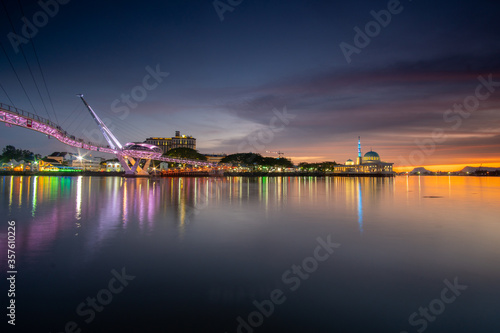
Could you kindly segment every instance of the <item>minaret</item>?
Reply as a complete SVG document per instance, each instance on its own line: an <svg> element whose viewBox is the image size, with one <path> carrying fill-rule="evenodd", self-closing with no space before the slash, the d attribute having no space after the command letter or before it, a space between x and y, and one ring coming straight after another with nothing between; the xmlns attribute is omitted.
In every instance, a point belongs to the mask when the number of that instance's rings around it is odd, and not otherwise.
<svg viewBox="0 0 500 333"><path fill-rule="evenodd" d="M358 137L358 152L357 163L358 165L362 164L361 148L360 137L359 135Z"/></svg>

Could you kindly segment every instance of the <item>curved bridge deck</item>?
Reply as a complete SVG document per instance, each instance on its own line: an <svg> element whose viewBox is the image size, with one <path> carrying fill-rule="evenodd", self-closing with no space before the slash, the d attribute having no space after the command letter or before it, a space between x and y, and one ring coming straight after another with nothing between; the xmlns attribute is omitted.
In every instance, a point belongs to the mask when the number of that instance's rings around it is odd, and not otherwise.
<svg viewBox="0 0 500 333"><path fill-rule="evenodd" d="M109 146L104 146L89 142L71 135L65 131L58 125L47 119L31 113L6 104L0 103L0 122L17 126L42 133L52 137L67 145L77 148L111 154L141 159L151 159L160 161L177 163L181 164L200 165L213 167L216 164L203 161L195 160L171 158L162 156L161 153L152 153L147 151L125 150L118 150L109 148Z"/></svg>

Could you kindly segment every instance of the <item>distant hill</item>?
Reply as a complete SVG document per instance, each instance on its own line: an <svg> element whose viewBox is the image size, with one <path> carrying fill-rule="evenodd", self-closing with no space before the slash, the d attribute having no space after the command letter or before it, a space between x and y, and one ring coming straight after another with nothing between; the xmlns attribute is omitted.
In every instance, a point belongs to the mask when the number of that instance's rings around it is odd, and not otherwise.
<svg viewBox="0 0 500 333"><path fill-rule="evenodd" d="M418 173L422 174L427 173L431 173L431 172L423 167L416 167L418 168L414 168L409 174L418 174Z"/></svg>
<svg viewBox="0 0 500 333"><path fill-rule="evenodd" d="M477 170L493 172L496 171L500 171L500 168L484 167L475 167L467 166L462 169L461 172L467 173L473 173L477 171Z"/></svg>

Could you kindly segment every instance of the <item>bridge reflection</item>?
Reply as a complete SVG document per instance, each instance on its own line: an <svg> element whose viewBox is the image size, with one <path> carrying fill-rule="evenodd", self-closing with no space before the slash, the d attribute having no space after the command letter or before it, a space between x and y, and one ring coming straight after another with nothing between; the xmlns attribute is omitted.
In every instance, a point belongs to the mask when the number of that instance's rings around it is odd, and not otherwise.
<svg viewBox="0 0 500 333"><path fill-rule="evenodd" d="M332 222L353 221L361 234L365 229L364 224L370 223L370 217L367 212L376 210L378 203L389 195L393 195L392 178L350 178L334 177L330 178L304 177L233 177L143 178L131 179L119 177L95 177L5 176L0 178L3 198L1 205L10 216L21 216L24 221L19 229L19 248L21 252L43 253L61 235L84 238L90 253L116 235L123 232L172 234L175 229L179 238L184 237L191 224L209 219L218 220L221 209L239 214L234 216L264 220L274 218L275 213L287 210L301 212L312 223L321 223L325 221L314 221L315 209L332 208ZM248 216L249 210L254 212L254 216Z"/></svg>

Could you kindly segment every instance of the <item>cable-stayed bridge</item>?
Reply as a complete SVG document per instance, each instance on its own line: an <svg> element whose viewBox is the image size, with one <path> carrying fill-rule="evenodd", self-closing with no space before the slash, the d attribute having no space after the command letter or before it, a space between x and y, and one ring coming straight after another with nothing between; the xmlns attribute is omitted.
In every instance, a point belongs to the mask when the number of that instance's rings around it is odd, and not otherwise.
<svg viewBox="0 0 500 333"><path fill-rule="evenodd" d="M78 95L82 100L99 127L109 145L105 146L86 141L69 134L58 125L49 120L34 114L0 102L0 122L4 122L8 127L13 125L42 133L54 138L67 145L77 148L104 153L113 154L118 158L127 176L145 176L149 175L147 171L151 161L153 160L198 166L204 166L215 167L214 163L204 161L175 158L166 157L162 156L162 150L158 147L147 143L131 142L124 145L121 144L83 98L83 95ZM143 164L142 168L139 164Z"/></svg>

